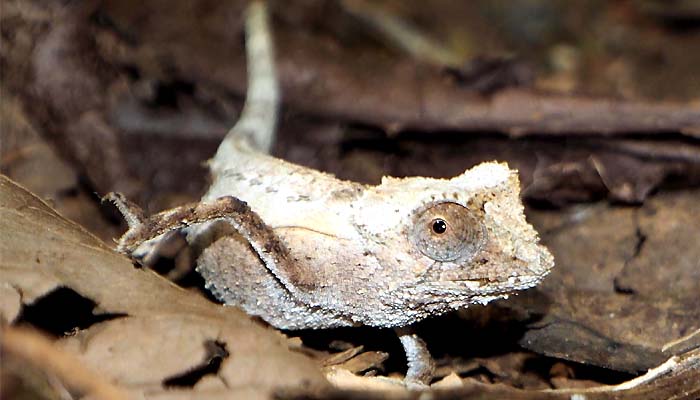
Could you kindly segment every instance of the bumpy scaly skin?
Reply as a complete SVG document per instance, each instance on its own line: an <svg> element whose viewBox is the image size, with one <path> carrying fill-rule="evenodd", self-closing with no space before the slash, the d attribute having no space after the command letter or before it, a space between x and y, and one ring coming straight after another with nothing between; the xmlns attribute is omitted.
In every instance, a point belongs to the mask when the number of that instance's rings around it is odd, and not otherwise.
<svg viewBox="0 0 700 400"><path fill-rule="evenodd" d="M226 304L240 306L250 314L259 316L275 327L286 329L304 329L362 325L401 328L425 318L474 304L483 304L533 286L540 282L553 266L552 256L539 242L537 233L526 221L520 200L517 173L501 163L483 163L452 179L410 178L385 178L380 185L372 186L339 180L330 175L289 163L255 151L243 140L228 140L229 153L236 155L222 162L212 161L214 183L202 202L165 211L144 220L140 211L115 194L112 198L129 217L130 229L120 240L119 249L130 254L142 245L173 230L187 229L189 241L202 252L196 264L209 289ZM444 209L445 204L457 213L439 213L450 226L469 230L471 234L461 236L475 243L450 243L449 249L455 249L446 260L436 260L416 237L430 230L423 217L425 210ZM408 383L427 384L433 367L424 343L408 331L398 330L409 360Z"/></svg>
<svg viewBox="0 0 700 400"><path fill-rule="evenodd" d="M396 327L408 325L424 318L477 303L482 304L537 284L554 265L550 253L538 243L537 232L525 221L516 172L499 163L484 163L452 179L408 178L385 178L380 185L370 186L339 180L330 175L288 163L253 151L243 142L231 142L237 156L223 165L213 163L214 183L203 201L212 201L223 196L233 196L246 202L290 253L290 265L269 265L262 261L259 253L233 235L221 237L210 246L200 245L204 250L197 266L211 290L224 302L242 306L247 312L261 317L277 328L300 329L361 325ZM419 210L445 202L454 203L466 208L466 214L475 219L484 233L481 245L463 258L449 261L437 261L423 254L411 239ZM209 226L192 231L189 238L195 242L202 237L211 238L205 231L217 228Z"/></svg>
<svg viewBox="0 0 700 400"><path fill-rule="evenodd" d="M200 227L190 233L190 239L204 250L197 264L211 290L226 303L238 305L278 327L288 329L324 328L362 324L381 327L402 327L424 318L476 303L483 303L535 285L546 275L553 263L551 255L538 241L536 232L525 220L517 195L517 179L515 173L502 164L490 163L480 165L451 180L419 178L387 179L379 186L364 186L337 180L330 176L265 156L264 162L277 163L287 181L286 196L280 197L280 181L273 188L258 182L258 174L249 180L237 175L229 185L230 193L210 193L213 199L172 209L143 220L134 217L133 227L120 239L119 250L130 254L144 243L176 229ZM482 244L464 260L437 261L421 253L410 238L415 226L414 214L429 205L445 203L460 204L474 216L484 232ZM312 182L341 190L317 191Z"/></svg>

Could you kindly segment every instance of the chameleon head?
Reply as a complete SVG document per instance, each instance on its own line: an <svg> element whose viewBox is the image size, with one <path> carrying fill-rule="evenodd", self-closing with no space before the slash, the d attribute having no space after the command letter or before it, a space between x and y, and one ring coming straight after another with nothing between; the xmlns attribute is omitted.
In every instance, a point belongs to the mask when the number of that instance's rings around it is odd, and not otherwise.
<svg viewBox="0 0 700 400"><path fill-rule="evenodd" d="M418 315L432 315L476 303L483 303L534 286L541 281L553 266L553 258L547 249L539 243L537 232L526 220L520 199L517 172L500 163L483 163L452 179L406 178L385 178L381 184L368 190L356 207L356 221L363 221L358 227L369 248L381 266L382 281L389 284L378 294L385 296L384 302L393 307L413 311Z"/></svg>

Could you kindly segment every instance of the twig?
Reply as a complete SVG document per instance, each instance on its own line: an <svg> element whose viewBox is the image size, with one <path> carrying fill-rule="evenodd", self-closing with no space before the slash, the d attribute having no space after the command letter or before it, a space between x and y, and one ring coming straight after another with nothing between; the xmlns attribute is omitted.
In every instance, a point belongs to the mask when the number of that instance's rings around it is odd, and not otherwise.
<svg viewBox="0 0 700 400"><path fill-rule="evenodd" d="M382 10L382 8L372 3L354 0L348 1L341 1L342 6L349 12L372 25L386 40L399 47L416 59L424 61L441 67L446 66L459 68L464 65L465 59L458 54L402 19Z"/></svg>

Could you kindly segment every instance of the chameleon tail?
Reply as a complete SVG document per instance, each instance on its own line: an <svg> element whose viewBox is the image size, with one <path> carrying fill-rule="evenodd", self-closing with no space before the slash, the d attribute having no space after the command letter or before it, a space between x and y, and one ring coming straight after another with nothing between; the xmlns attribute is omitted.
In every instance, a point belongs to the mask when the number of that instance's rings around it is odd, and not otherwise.
<svg viewBox="0 0 700 400"><path fill-rule="evenodd" d="M226 165L227 158L231 157L236 152L229 148L239 143L257 151L268 154L274 141L275 135L279 102L279 87L274 62L274 52L270 28L269 29L267 6L265 2L260 0L255 0L250 3L246 12L245 28L246 32L246 54L248 66L247 71L248 88L244 107L239 120L229 131L216 152L211 164Z"/></svg>

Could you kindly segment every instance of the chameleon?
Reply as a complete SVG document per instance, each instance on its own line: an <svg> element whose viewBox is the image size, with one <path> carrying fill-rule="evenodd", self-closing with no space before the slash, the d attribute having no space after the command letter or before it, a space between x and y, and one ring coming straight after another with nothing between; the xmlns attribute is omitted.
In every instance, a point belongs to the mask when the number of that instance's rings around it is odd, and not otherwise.
<svg viewBox="0 0 700 400"><path fill-rule="evenodd" d="M409 329L417 321L476 304L484 304L537 285L553 267L553 258L525 217L517 172L501 162L484 162L451 179L421 177L385 178L376 186L341 180L327 173L288 162L268 154L274 137L275 119L267 118L279 102L263 3L251 2L247 21L247 42L249 65L249 91L242 116L225 138L209 164L213 179L209 190L198 203L177 207L145 218L139 208L116 193L109 195L129 222L129 229L119 240L118 251L133 255L147 243L156 242L168 232L183 230L198 254L196 270L204 277L206 288L225 304L237 306L277 328L288 330L365 326L396 329L408 357L407 384L424 385L430 381L434 367L426 344Z"/></svg>

